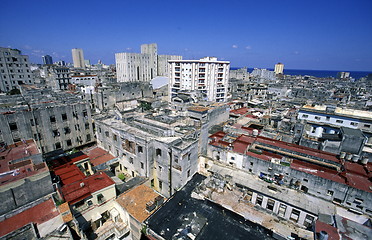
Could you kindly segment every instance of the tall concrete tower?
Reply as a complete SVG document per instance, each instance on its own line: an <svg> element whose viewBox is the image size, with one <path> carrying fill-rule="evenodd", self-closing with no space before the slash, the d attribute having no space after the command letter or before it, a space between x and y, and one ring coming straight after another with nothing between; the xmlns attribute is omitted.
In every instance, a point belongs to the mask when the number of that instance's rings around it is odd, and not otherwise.
<svg viewBox="0 0 372 240"><path fill-rule="evenodd" d="M141 53L144 54L148 54L149 56L149 62L150 80L158 75L157 72L157 54L158 56L157 49L157 44L155 43L151 43L153 44L142 44L141 47Z"/></svg>
<svg viewBox="0 0 372 240"><path fill-rule="evenodd" d="M280 63L277 63L275 66L274 72L276 73L274 74L283 74L284 70L284 64Z"/></svg>
<svg viewBox="0 0 372 240"><path fill-rule="evenodd" d="M74 48L73 50L72 48L72 52L73 64L75 68L85 68L84 58L83 51L83 50L78 48Z"/></svg>

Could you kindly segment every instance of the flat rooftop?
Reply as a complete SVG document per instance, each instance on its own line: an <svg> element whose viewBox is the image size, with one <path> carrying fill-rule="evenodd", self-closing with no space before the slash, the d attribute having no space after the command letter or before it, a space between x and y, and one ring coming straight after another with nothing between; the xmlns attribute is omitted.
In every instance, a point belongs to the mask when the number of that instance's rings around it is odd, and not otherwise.
<svg viewBox="0 0 372 240"><path fill-rule="evenodd" d="M151 202L156 203L156 197L164 198L162 196L146 185L143 184L131 189L117 197L116 201L118 202L120 206L127 210L130 215L134 217L137 221L142 222L150 216L154 212L156 208L149 212L146 208L146 204Z"/></svg>
<svg viewBox="0 0 372 240"><path fill-rule="evenodd" d="M154 214L148 218L147 222L150 229L165 239L214 239L240 239L253 240L260 239L264 240L269 239L275 239L270 236L271 232L264 228L247 220L240 216L218 205L207 200L203 200L192 197L192 192L206 177L197 173L193 177L181 190L177 192Z"/></svg>
<svg viewBox="0 0 372 240"><path fill-rule="evenodd" d="M38 149L34 140L27 140L25 141L21 141L11 145L2 148L0 154L0 186L28 177L49 171L47 166L42 160L41 155ZM36 158L41 162L34 163L32 159Z"/></svg>

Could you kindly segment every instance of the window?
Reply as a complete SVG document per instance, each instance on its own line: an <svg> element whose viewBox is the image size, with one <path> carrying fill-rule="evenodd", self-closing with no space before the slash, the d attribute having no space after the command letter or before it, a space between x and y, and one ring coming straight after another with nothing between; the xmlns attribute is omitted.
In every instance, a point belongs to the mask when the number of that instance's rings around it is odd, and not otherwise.
<svg viewBox="0 0 372 240"><path fill-rule="evenodd" d="M85 129L88 130L90 128L89 123L85 123Z"/></svg>
<svg viewBox="0 0 372 240"><path fill-rule="evenodd" d="M154 187L154 179L152 179L151 182L151 187Z"/></svg>
<svg viewBox="0 0 372 240"><path fill-rule="evenodd" d="M71 129L69 127L65 127L64 130L64 134L66 135L70 133L71 133Z"/></svg>
<svg viewBox="0 0 372 240"><path fill-rule="evenodd" d="M18 130L17 123L13 122L14 123L9 123L10 130L13 131L17 131Z"/></svg>
<svg viewBox="0 0 372 240"><path fill-rule="evenodd" d="M327 191L327 195L333 196L334 192L335 191L329 190Z"/></svg>
<svg viewBox="0 0 372 240"><path fill-rule="evenodd" d="M313 223L315 218L312 216L308 214L307 214L305 218L304 225L304 226L308 228L312 227Z"/></svg>
<svg viewBox="0 0 372 240"><path fill-rule="evenodd" d="M129 159L129 163L132 164L133 164L134 161L132 160L134 160L133 157L130 157Z"/></svg>
<svg viewBox="0 0 372 240"><path fill-rule="evenodd" d="M187 173L187 177L190 177L190 170L188 170Z"/></svg>
<svg viewBox="0 0 372 240"><path fill-rule="evenodd" d="M295 221L293 222L298 222L299 217L300 213L300 211L295 209L292 209L291 215L290 216L290 220Z"/></svg>
<svg viewBox="0 0 372 240"><path fill-rule="evenodd" d="M117 135L115 133L113 136L113 140L116 141L117 141Z"/></svg>
<svg viewBox="0 0 372 240"><path fill-rule="evenodd" d="M104 202L105 200L104 196L102 195L104 194L98 194L97 197L97 202L100 204Z"/></svg>
<svg viewBox="0 0 372 240"><path fill-rule="evenodd" d="M92 141L91 140L91 136L92 135L88 134L86 136L86 142Z"/></svg>
<svg viewBox="0 0 372 240"><path fill-rule="evenodd" d="M59 142L55 143L55 149L61 149L61 144L62 143Z"/></svg>
<svg viewBox="0 0 372 240"><path fill-rule="evenodd" d="M280 204L279 211L278 212L278 216L283 217L284 219L285 215L287 206L283 204Z"/></svg>
<svg viewBox="0 0 372 240"><path fill-rule="evenodd" d="M144 164L145 163L141 162L141 169L144 169Z"/></svg>
<svg viewBox="0 0 372 240"><path fill-rule="evenodd" d="M350 122L350 125L355 126L357 126L357 122Z"/></svg>
<svg viewBox="0 0 372 240"><path fill-rule="evenodd" d="M68 146L72 146L72 142L69 138L67 141L66 139L66 145Z"/></svg>
<svg viewBox="0 0 372 240"><path fill-rule="evenodd" d="M156 156L161 156L162 152L161 154L161 149L157 148L156 151Z"/></svg>
<svg viewBox="0 0 372 240"><path fill-rule="evenodd" d="M336 120L336 123L343 123L343 120Z"/></svg>
<svg viewBox="0 0 372 240"><path fill-rule="evenodd" d="M50 121L51 123L55 123L56 121L56 119L54 115L50 116Z"/></svg>
<svg viewBox="0 0 372 240"><path fill-rule="evenodd" d="M159 189L162 190L162 181L159 180Z"/></svg>
<svg viewBox="0 0 372 240"><path fill-rule="evenodd" d="M31 126L34 126L35 124L33 119L30 119L30 122Z"/></svg>
<svg viewBox="0 0 372 240"><path fill-rule="evenodd" d="M303 118L308 118L308 115L307 114L303 114Z"/></svg>
<svg viewBox="0 0 372 240"><path fill-rule="evenodd" d="M231 157L231 160L235 160L235 157Z"/></svg>
<svg viewBox="0 0 372 240"><path fill-rule="evenodd" d="M369 124L364 124L365 129L366 128L370 128L372 126Z"/></svg>
<svg viewBox="0 0 372 240"><path fill-rule="evenodd" d="M138 146L138 152L141 153L143 152L143 147L142 146Z"/></svg>
<svg viewBox="0 0 372 240"><path fill-rule="evenodd" d="M260 205L261 207L263 200L263 196L261 195L257 195L256 201L256 205Z"/></svg>
<svg viewBox="0 0 372 240"><path fill-rule="evenodd" d="M108 137L109 137L109 132L107 131L105 131L105 136Z"/></svg>
<svg viewBox="0 0 372 240"><path fill-rule="evenodd" d="M84 111L83 112L83 117L87 117L88 115L86 110Z"/></svg>
<svg viewBox="0 0 372 240"><path fill-rule="evenodd" d="M316 121L317 120L318 120L322 119L318 116L315 116Z"/></svg>
<svg viewBox="0 0 372 240"><path fill-rule="evenodd" d="M53 137L56 137L60 135L59 131L57 130L53 130L52 133L53 133Z"/></svg>
<svg viewBox="0 0 372 240"><path fill-rule="evenodd" d="M273 211L275 203L276 202L272 199L268 199L267 206L265 207L269 210Z"/></svg>
<svg viewBox="0 0 372 240"><path fill-rule="evenodd" d="M303 181L305 182L309 182L307 181L309 180L304 178Z"/></svg>

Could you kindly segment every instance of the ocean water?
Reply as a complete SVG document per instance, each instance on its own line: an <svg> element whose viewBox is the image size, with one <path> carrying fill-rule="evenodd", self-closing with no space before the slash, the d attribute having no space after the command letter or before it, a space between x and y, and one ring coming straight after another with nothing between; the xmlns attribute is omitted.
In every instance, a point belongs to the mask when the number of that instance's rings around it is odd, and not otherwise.
<svg viewBox="0 0 372 240"><path fill-rule="evenodd" d="M306 75L313 76L321 78L332 77L336 78L337 77L337 73L342 71L319 70L310 70L290 69L284 69L284 74L287 75L302 75L302 76ZM355 79L359 79L363 77L365 77L369 74L372 74L372 70L371 72L359 71L343 71L346 72L350 72L350 76ZM254 68L248 68L248 72L252 72ZM238 68L231 67L232 70L236 69L240 69ZM267 69L272 71L274 70L272 69Z"/></svg>

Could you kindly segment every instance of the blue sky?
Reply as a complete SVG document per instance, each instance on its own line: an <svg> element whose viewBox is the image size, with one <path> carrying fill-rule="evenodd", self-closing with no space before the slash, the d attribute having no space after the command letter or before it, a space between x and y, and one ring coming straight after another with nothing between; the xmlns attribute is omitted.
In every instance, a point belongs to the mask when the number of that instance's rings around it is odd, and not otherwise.
<svg viewBox="0 0 372 240"><path fill-rule="evenodd" d="M54 61L61 60L71 62L71 48L82 48L86 59L90 59L95 64L100 58L104 63L111 64L115 62L114 53L119 52L139 52L141 43L158 43L158 54L172 54L183 55L185 59L196 59L206 56L212 56L231 61L231 67L249 67L272 68L276 62L283 62L286 69L301 69L359 71L372 71L372 0L323 0L301 1L284 0L278 1L269 0L253 1L245 0L237 1L233 0L227 1L210 0L196 1L169 1L165 0L153 1L128 0L114 1L69 1L58 1L2 0L0 19L0 46L18 48L25 54L29 55L32 62L41 63L41 56L47 54L52 55Z"/></svg>

